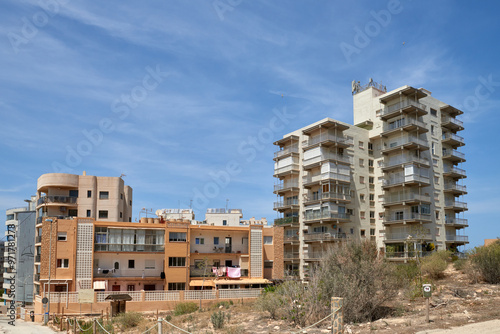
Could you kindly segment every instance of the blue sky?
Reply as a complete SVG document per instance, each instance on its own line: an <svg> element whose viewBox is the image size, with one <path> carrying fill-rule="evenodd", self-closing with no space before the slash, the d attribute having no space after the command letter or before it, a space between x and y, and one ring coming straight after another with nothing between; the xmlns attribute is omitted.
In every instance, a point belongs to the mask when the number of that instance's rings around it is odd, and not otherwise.
<svg viewBox="0 0 500 334"><path fill-rule="evenodd" d="M57 171L104 176L121 176L134 190L134 218L141 208L167 208L188 207L192 198L198 219L203 219L206 207L225 207L228 198L230 208L243 208L245 218L277 217L273 209L273 142L284 134L328 116L352 124L351 80L366 83L370 77L392 89L407 84L428 89L437 98L464 110L466 146L461 149L467 156L468 211L470 247L482 244L484 238L500 237L500 222L495 208L500 202L498 162L500 154L497 130L500 123L500 73L498 65L499 4L493 0L476 3L465 1L320 1L310 2L288 1L212 0L207 1L89 2L73 0L43 0L39 1L3 1L0 5L0 154L0 210L24 205L23 200L36 192L36 180L42 174Z"/></svg>

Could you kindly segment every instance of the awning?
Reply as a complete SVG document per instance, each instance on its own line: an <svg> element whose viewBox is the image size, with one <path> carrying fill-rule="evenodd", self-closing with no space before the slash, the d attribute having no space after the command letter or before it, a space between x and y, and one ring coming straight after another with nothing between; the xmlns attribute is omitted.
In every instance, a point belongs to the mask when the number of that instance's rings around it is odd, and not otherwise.
<svg viewBox="0 0 500 334"><path fill-rule="evenodd" d="M106 281L97 281L93 282L93 288L96 289L106 289Z"/></svg>
<svg viewBox="0 0 500 334"><path fill-rule="evenodd" d="M111 294L106 297L105 300L118 301L131 301L132 299L132 297L130 295L126 294Z"/></svg>
<svg viewBox="0 0 500 334"><path fill-rule="evenodd" d="M260 284L271 284L272 282L266 279L262 278L247 278L249 279L229 280L216 280L214 281L216 285L230 285L234 284L239 285Z"/></svg>
<svg viewBox="0 0 500 334"><path fill-rule="evenodd" d="M189 286L194 287L201 287L203 284L203 287L215 287L215 285L213 281L211 280L205 280L204 284L203 281L204 280L191 280L189 284Z"/></svg>

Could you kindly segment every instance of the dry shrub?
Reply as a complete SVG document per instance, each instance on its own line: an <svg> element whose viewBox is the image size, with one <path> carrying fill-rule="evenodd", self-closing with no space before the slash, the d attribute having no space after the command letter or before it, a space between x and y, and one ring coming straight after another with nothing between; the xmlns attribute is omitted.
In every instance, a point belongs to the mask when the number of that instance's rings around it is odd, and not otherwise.
<svg viewBox="0 0 500 334"><path fill-rule="evenodd" d="M442 278L447 267L451 252L442 250L444 251L435 252L430 255L421 259L421 269L423 274L428 276L433 279L437 279Z"/></svg>
<svg viewBox="0 0 500 334"><path fill-rule="evenodd" d="M471 264L474 268L480 275L485 282L492 284L496 284L500 283L500 241L498 241L488 246L475 247L471 252L470 257Z"/></svg>

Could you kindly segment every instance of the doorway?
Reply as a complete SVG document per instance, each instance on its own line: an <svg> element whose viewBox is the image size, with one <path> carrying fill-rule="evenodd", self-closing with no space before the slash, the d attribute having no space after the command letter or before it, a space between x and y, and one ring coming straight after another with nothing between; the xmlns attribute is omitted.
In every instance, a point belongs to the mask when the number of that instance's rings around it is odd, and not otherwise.
<svg viewBox="0 0 500 334"><path fill-rule="evenodd" d="M120 291L120 285L112 285L112 291Z"/></svg>

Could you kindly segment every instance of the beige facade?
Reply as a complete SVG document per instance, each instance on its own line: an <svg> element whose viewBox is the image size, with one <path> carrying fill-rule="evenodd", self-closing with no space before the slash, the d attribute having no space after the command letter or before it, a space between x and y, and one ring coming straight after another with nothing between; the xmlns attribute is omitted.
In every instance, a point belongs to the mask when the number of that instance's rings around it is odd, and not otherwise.
<svg viewBox="0 0 500 334"><path fill-rule="evenodd" d="M432 97L428 91L407 86L388 92L381 86L373 82L363 87L353 87L354 126L327 118L288 134L274 144L281 148L275 154L275 176L278 181L274 189L278 199L273 206L283 217L275 220L275 224L284 226L284 245L285 273L306 278L311 264L318 260L332 242L369 239L376 241L380 249L392 260L404 260L415 256L416 252L425 252L434 249L455 249L469 241L462 233L468 222L462 216L468 205L460 198L466 194L466 188L460 181L466 177L465 171L458 166L465 161L464 155L456 149L466 143L456 132L463 130L463 123L455 117L463 112Z"/></svg>

